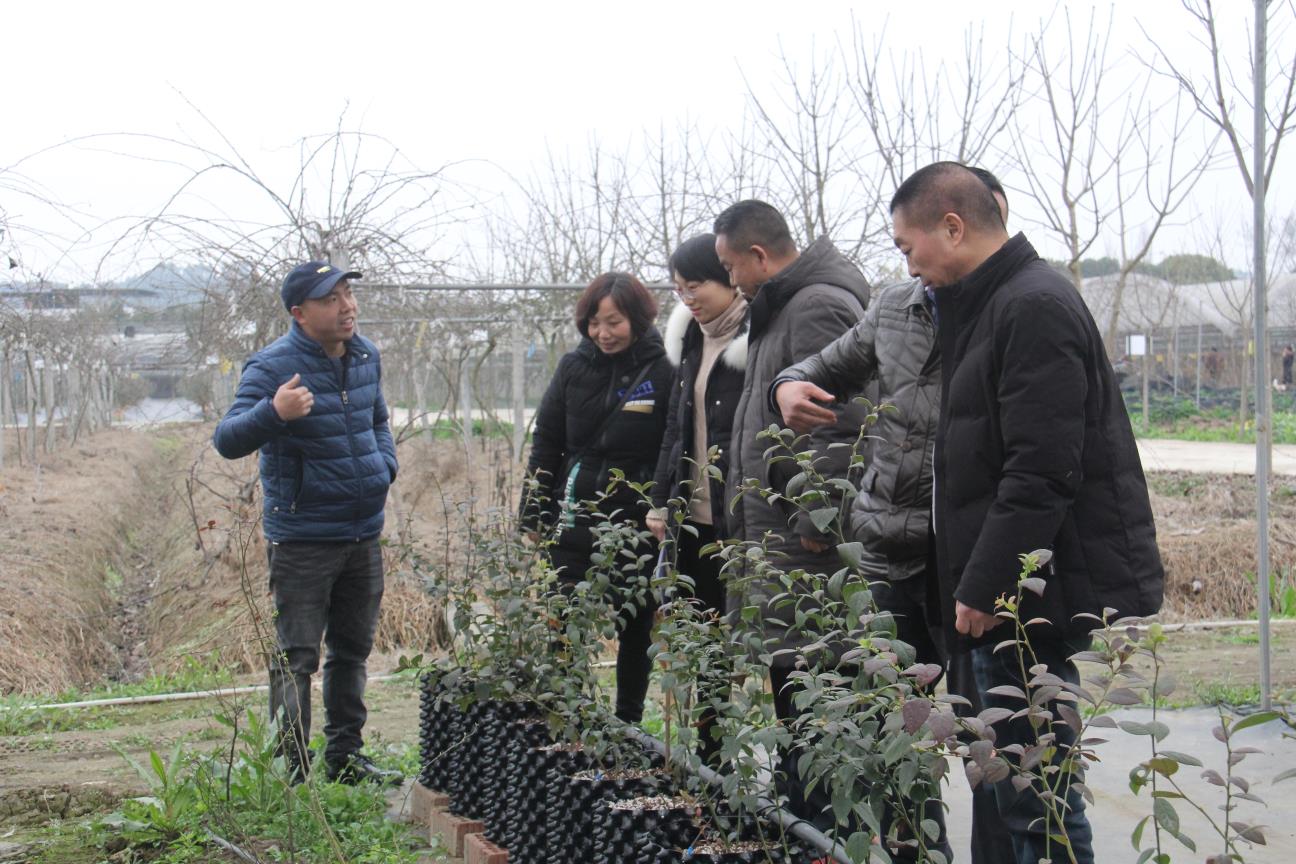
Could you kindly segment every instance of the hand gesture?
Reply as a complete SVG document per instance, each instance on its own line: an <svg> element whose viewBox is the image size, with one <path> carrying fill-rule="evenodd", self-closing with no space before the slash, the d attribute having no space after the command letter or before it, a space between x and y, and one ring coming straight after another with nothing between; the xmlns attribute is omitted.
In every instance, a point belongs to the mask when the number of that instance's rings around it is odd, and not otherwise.
<svg viewBox="0 0 1296 864"><path fill-rule="evenodd" d="M281 420L285 422L301 418L309 414L313 406L313 394L304 386L300 385L301 377L299 373L295 373L289 380L279 387L273 398L273 406L276 413Z"/></svg>
<svg viewBox="0 0 1296 864"><path fill-rule="evenodd" d="M775 400L779 408L786 426L799 434L807 433L818 427L835 422L837 417L830 409L819 403L831 403L835 400L832 394L807 381L790 381L780 384L775 392Z"/></svg>

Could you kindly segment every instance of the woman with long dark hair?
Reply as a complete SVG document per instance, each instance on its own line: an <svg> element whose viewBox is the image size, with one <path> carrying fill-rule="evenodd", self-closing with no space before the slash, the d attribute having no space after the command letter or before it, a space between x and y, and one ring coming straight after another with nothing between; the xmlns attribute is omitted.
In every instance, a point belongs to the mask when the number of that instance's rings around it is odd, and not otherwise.
<svg viewBox="0 0 1296 864"><path fill-rule="evenodd" d="M676 367L669 414L654 479L653 506L647 524L659 540L674 544L667 551L679 573L691 579L693 597L718 616L725 612L725 592L720 576L720 559L701 551L716 540L729 537L725 524L724 482L705 469L712 464L724 477L728 472L731 428L742 389L746 359L747 300L730 284L727 273L716 255L714 234L696 236L682 243L671 256L670 269L679 303L673 311L666 329L666 353ZM704 758L713 759L719 747L711 735L711 712L703 712L698 745ZM715 682L703 697L726 698L720 691L728 682ZM670 510L671 506L682 508L682 521Z"/></svg>
<svg viewBox="0 0 1296 864"><path fill-rule="evenodd" d="M547 553L564 591L573 591L586 577L595 548L594 519L616 518L643 527L648 505L622 482L605 495L617 471L628 481L645 482L652 477L668 413L671 367L654 324L658 305L646 287L631 274L612 272L595 277L576 302L575 321L582 338L580 344L561 359L536 415L527 475L535 480L522 500L522 526L527 532L554 531ZM641 591L637 597L619 598L616 715L627 722L640 722L651 668L648 655L655 604ZM622 574L621 582L630 582L629 574Z"/></svg>

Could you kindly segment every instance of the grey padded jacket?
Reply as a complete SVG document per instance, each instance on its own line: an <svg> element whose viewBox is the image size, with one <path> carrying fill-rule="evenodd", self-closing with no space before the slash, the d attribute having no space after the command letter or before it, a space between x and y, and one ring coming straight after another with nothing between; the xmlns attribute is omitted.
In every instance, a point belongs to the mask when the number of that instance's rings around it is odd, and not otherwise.
<svg viewBox="0 0 1296 864"><path fill-rule="evenodd" d="M831 392L841 403L864 391L867 381L877 378L879 404L886 404L872 430L872 456L852 509L850 532L864 547L863 570L871 577L899 581L923 573L927 562L932 489L932 455L939 415L940 391L940 358L933 320L920 282L912 281L884 286L867 308L864 319L822 351L782 371L769 392L772 407L775 387L784 380L807 380Z"/></svg>

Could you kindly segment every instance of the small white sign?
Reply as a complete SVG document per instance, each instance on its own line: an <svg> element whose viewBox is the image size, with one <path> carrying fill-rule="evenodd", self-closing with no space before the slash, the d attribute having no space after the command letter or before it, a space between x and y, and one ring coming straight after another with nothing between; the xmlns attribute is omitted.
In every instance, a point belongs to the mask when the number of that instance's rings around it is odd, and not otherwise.
<svg viewBox="0 0 1296 864"><path fill-rule="evenodd" d="M1147 336L1144 334L1128 334L1126 338L1126 350L1125 352L1127 356L1143 356L1147 354Z"/></svg>

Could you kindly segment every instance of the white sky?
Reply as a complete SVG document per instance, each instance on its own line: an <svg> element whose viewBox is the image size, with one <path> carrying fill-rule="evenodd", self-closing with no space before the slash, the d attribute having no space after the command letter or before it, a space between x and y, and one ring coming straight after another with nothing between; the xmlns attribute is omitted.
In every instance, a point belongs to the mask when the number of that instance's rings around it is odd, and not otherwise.
<svg viewBox="0 0 1296 864"><path fill-rule="evenodd" d="M349 125L389 138L421 169L461 160L485 160L522 175L547 147L582 149L591 136L617 145L642 131L692 118L715 128L741 116L747 85L775 87L779 53L808 58L811 44L826 48L850 32L851 18L886 27L896 45L922 46L930 62L942 53L960 54L966 25L983 21L990 45L1037 27L1046 4L1019 0L824 2L659 2L638 5L588 2L243 2L71 2L7 3L0 24L4 124L0 129L0 169L12 165L51 196L84 212L83 225L157 209L180 175L162 165L105 158L79 146L30 155L76 136L109 132L141 132L213 142L213 136L186 98L241 150L255 159L277 150L289 165L297 138L330 131L345 108ZM23 246L25 268L68 280L84 279L106 235L102 229L69 258L57 256L74 234L29 200L6 188L0 175L0 204L16 225L56 233L56 241ZM1160 28L1182 56L1190 56L1186 19L1176 0L1143 0L1118 7L1111 53L1148 52L1133 16ZM1236 168L1228 165L1204 198L1213 202L1238 198L1238 219L1248 213ZM1292 142L1272 202L1291 201ZM1244 0L1221 0L1216 6L1231 9L1237 29L1252 5ZM1082 19L1095 4L1074 1L1069 8Z"/></svg>

